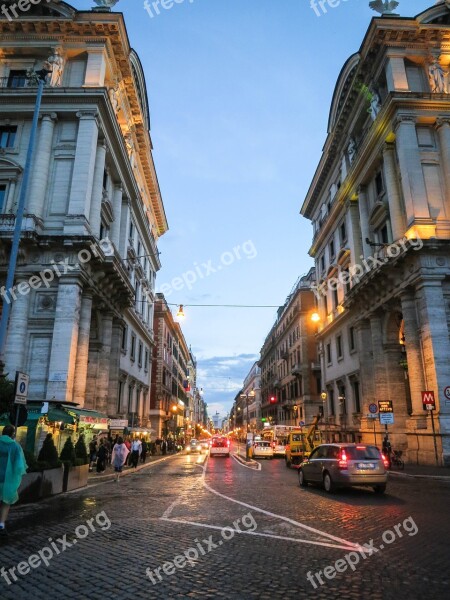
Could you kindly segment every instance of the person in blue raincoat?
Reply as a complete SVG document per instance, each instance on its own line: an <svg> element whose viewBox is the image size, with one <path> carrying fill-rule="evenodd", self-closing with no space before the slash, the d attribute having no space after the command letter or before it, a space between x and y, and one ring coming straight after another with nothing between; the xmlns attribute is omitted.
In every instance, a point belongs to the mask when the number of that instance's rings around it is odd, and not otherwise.
<svg viewBox="0 0 450 600"><path fill-rule="evenodd" d="M4 426L0 440L0 537L7 536L6 522L11 504L17 503L18 497L18 490L23 476L26 472L27 466L22 448L14 439L15 429L12 425Z"/></svg>

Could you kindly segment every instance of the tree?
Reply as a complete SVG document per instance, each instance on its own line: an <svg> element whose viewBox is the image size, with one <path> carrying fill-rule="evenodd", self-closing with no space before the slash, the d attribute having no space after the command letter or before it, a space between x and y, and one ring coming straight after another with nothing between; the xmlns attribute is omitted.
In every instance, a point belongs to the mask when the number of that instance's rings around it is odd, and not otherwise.
<svg viewBox="0 0 450 600"><path fill-rule="evenodd" d="M75 448L72 441L71 437L67 438L63 448L60 455L60 460L73 466L75 464L76 458Z"/></svg>
<svg viewBox="0 0 450 600"><path fill-rule="evenodd" d="M0 375L0 415L5 413L9 413L12 403L14 399L14 382L7 379L8 375Z"/></svg>
<svg viewBox="0 0 450 600"><path fill-rule="evenodd" d="M75 448L76 458L78 459L82 459L83 463L81 464L88 464L89 462L87 450L85 442L84 434L81 434L78 439L76 443Z"/></svg>
<svg viewBox="0 0 450 600"><path fill-rule="evenodd" d="M47 463L51 467L55 467L60 465L60 462L58 458L58 454L53 440L53 435L50 433L48 433L45 439L42 447L39 453L38 457L38 461L43 463Z"/></svg>

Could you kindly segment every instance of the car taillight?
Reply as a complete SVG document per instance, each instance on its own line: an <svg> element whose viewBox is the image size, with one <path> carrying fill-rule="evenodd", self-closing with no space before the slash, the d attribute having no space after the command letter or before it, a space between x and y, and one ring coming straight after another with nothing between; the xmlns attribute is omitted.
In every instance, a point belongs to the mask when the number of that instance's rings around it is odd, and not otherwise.
<svg viewBox="0 0 450 600"><path fill-rule="evenodd" d="M389 467L389 461L384 454L381 454L383 462L385 468L388 469Z"/></svg>
<svg viewBox="0 0 450 600"><path fill-rule="evenodd" d="M346 469L348 466L348 459L346 454L344 453L346 452L342 452L341 455L341 457L338 463L339 468L344 469Z"/></svg>
<svg viewBox="0 0 450 600"><path fill-rule="evenodd" d="M227 440L227 445L229 448L230 444L230 440Z"/></svg>

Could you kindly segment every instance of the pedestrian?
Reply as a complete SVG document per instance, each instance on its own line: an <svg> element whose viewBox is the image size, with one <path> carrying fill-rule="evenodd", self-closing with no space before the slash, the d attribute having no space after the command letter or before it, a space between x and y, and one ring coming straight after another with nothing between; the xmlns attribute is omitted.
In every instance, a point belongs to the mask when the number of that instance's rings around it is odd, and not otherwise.
<svg viewBox="0 0 450 600"><path fill-rule="evenodd" d="M15 433L15 429L12 425L4 426L0 440L0 537L7 537L6 522L11 505L16 503L18 499L18 490L23 476L26 472L27 466L22 448L14 439Z"/></svg>
<svg viewBox="0 0 450 600"><path fill-rule="evenodd" d="M160 455L161 453L161 448L162 440L159 438L157 438L155 442L155 443L156 454Z"/></svg>
<svg viewBox="0 0 450 600"><path fill-rule="evenodd" d="M124 442L124 443L127 448L129 452L126 464L129 465L129 463L131 456L131 443L129 439L130 438L126 438Z"/></svg>
<svg viewBox="0 0 450 600"><path fill-rule="evenodd" d="M145 463L148 450L148 443L144 440L142 441L141 460L144 465Z"/></svg>
<svg viewBox="0 0 450 600"><path fill-rule="evenodd" d="M97 473L101 473L105 471L106 467L106 464L108 456L108 452L106 444L104 439L101 439L97 454L97 462L96 467Z"/></svg>
<svg viewBox="0 0 450 600"><path fill-rule="evenodd" d="M142 452L142 445L141 441L137 438L135 438L131 446L131 453L130 462L129 460L130 465L136 469L137 468L141 452Z"/></svg>
<svg viewBox="0 0 450 600"><path fill-rule="evenodd" d="M89 461L90 459L89 467L89 471L92 472L97 460L97 438L95 435L94 437L89 444Z"/></svg>
<svg viewBox="0 0 450 600"><path fill-rule="evenodd" d="M122 437L119 437L118 440L113 449L112 456L112 464L115 470L116 476L115 482L118 482L120 478L120 474L122 473L123 467L125 463L129 453L129 451L124 442Z"/></svg>
<svg viewBox="0 0 450 600"><path fill-rule="evenodd" d="M161 449L162 455L166 455L167 449L167 443L165 439L163 439L161 443Z"/></svg>

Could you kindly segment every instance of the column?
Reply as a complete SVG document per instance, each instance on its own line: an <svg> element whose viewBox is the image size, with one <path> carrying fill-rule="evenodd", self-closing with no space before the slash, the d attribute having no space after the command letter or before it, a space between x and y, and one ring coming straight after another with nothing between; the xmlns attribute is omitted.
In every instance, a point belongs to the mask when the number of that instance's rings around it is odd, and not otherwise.
<svg viewBox="0 0 450 600"><path fill-rule="evenodd" d="M383 330L381 314L376 313L370 316L371 337L372 341L373 363L374 393L376 400L388 400L390 399L394 401L394 411L395 409L395 399L388 398L388 383L385 365L383 341Z"/></svg>
<svg viewBox="0 0 450 600"><path fill-rule="evenodd" d="M441 164L441 168L444 176L446 193L445 191L446 204L449 205L450 201L450 119L437 119L436 124L436 128L438 133L439 139L440 152L442 157ZM448 213L446 217L450 218L450 213Z"/></svg>
<svg viewBox="0 0 450 600"><path fill-rule="evenodd" d="M12 306L9 320L5 356L6 367L5 372L10 373L13 378L15 371L26 371L26 345L29 338L27 334L28 330L28 317L30 305L30 295L31 289L28 285L28 293L25 295L17 293L17 289L15 290L16 300L12 299ZM16 289L20 284L28 282L28 278L22 277L18 277L15 283Z"/></svg>
<svg viewBox="0 0 450 600"><path fill-rule="evenodd" d="M95 112L78 112L79 125L76 150L70 194L68 212L68 217L65 229L67 233L85 233L85 221L89 220L96 154L97 150L98 130L98 125ZM81 225L72 224L74 217L78 217L82 219Z"/></svg>
<svg viewBox="0 0 450 600"><path fill-rule="evenodd" d="M103 87L105 83L106 64L105 55L105 49L103 45L97 48L88 48L88 58L84 85L92 87Z"/></svg>
<svg viewBox="0 0 450 600"><path fill-rule="evenodd" d="M122 257L126 257L127 253L128 241L129 228L131 213L131 205L128 199L122 203L120 226L120 246L119 251Z"/></svg>
<svg viewBox="0 0 450 600"><path fill-rule="evenodd" d="M388 87L388 91L409 91L409 86L407 78L404 60L403 56L390 56L387 63L386 72Z"/></svg>
<svg viewBox="0 0 450 600"><path fill-rule="evenodd" d="M360 362L361 401L362 412L367 414L369 404L375 402L375 393L372 348L372 339L370 322L366 319L355 323L355 327L357 338L357 349Z"/></svg>
<svg viewBox="0 0 450 600"><path fill-rule="evenodd" d="M410 388L413 415L419 416L423 416L423 409L421 392L425 390L424 373L422 360L420 334L417 319L417 310L414 292L409 288L400 295L404 325L405 344L408 367L408 376Z"/></svg>
<svg viewBox="0 0 450 600"><path fill-rule="evenodd" d="M360 219L361 234L362 240L362 246L364 258L371 256L372 252L371 247L367 244L366 239L370 237L369 222L369 218L367 198L366 187L361 185L358 190L358 203ZM359 262L360 258L360 255L355 256L355 264Z"/></svg>
<svg viewBox="0 0 450 600"><path fill-rule="evenodd" d="M120 371L121 341L122 333L122 325L118 320L114 319L112 326L112 335L110 359L109 376L108 407L108 414L115 414L120 411L118 407L118 403Z"/></svg>
<svg viewBox="0 0 450 600"><path fill-rule="evenodd" d="M357 263L360 261L360 257L363 253L362 243L361 236L361 228L360 215L359 208L357 202L353 201L349 201L349 213L351 228L351 235L349 232L348 237L350 242L353 246L354 262ZM348 220L346 220L346 224L348 228Z"/></svg>
<svg viewBox="0 0 450 600"><path fill-rule="evenodd" d="M123 189L119 183L114 186L113 197L113 211L114 219L111 228L111 240L115 246L117 250L119 250L121 226L122 206Z"/></svg>
<svg viewBox="0 0 450 600"><path fill-rule="evenodd" d="M27 206L26 212L34 215L40 219L43 217L51 160L54 131L57 117L56 113L52 113L43 115L39 132L38 142L34 157L33 172L31 182L30 191L28 196L29 200Z"/></svg>
<svg viewBox="0 0 450 600"><path fill-rule="evenodd" d="M399 178L397 173L394 145L386 143L383 150L384 168L384 175L388 198L390 216L390 220L392 231L393 241L398 240L404 236L406 229L404 214L400 192L398 184Z"/></svg>
<svg viewBox="0 0 450 600"><path fill-rule="evenodd" d="M113 315L110 313L105 313L101 315L101 347L99 353L98 370L97 374L96 399L95 406L96 410L104 413L108 413L108 399L109 385L110 363L110 358L112 341Z"/></svg>
<svg viewBox="0 0 450 600"><path fill-rule="evenodd" d="M91 323L92 307L92 295L88 292L83 292L81 303L76 362L73 401L81 405L85 407L88 366Z"/></svg>
<svg viewBox="0 0 450 600"><path fill-rule="evenodd" d="M55 398L62 401L72 401L77 350L81 302L81 285L77 279L63 276L59 281L51 352L49 370L49 380L47 388L47 399Z"/></svg>
<svg viewBox="0 0 450 600"><path fill-rule="evenodd" d="M416 132L416 122L414 117L407 115L399 116L399 122L396 132L396 143L401 175L401 182L406 212L406 227L409 227L415 219L430 219L429 208L421 161Z"/></svg>
<svg viewBox="0 0 450 600"><path fill-rule="evenodd" d="M89 221L92 233L92 234L98 238L100 234L101 220L101 211L103 196L103 181L106 157L106 144L102 141L97 147L96 151L95 166L93 180L91 201L90 206Z"/></svg>

